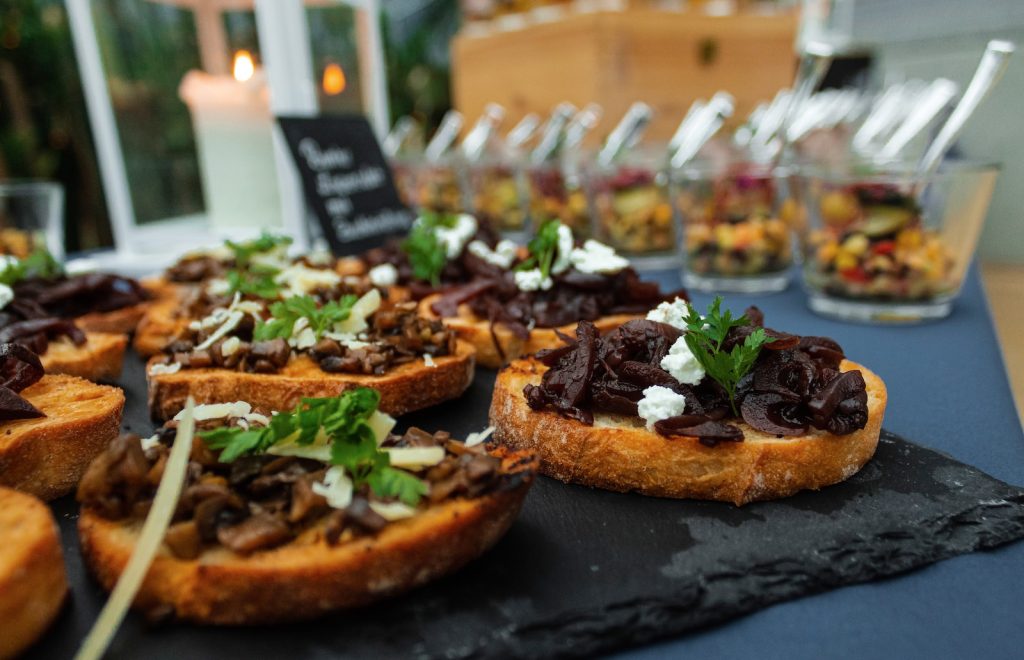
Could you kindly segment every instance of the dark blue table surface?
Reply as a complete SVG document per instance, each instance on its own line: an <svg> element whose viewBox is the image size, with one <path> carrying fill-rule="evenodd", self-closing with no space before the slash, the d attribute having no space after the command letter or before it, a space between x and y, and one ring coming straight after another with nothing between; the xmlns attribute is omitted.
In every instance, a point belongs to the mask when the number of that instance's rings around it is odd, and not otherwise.
<svg viewBox="0 0 1024 660"><path fill-rule="evenodd" d="M848 587L777 605L707 630L624 653L622 657L654 659L663 657L784 659L813 658L1020 658L1024 657L1024 545L1023 541L991 551L958 557L891 579ZM727 306L737 312L754 303L765 312L767 326L802 334L831 336L842 344L848 356L877 372L887 384L889 400L884 427L919 444L944 452L1017 486L1024 484L1024 437L977 269L973 267L952 315L943 321L908 327L886 327L839 323L819 317L808 311L802 291L795 285L783 293L758 297L727 295ZM668 286L679 286L676 274L655 273L648 275ZM710 295L692 295L700 310L710 301Z"/></svg>

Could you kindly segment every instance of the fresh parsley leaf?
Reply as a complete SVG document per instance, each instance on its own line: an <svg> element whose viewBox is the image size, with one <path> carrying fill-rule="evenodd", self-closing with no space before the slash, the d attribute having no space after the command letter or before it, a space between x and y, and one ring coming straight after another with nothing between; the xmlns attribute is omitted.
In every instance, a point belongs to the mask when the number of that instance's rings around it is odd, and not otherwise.
<svg viewBox="0 0 1024 660"><path fill-rule="evenodd" d="M330 441L331 463L343 467L357 489L365 484L380 498L396 498L408 505L415 506L427 491L427 485L414 475L390 465L388 453L380 449L369 421L380 403L380 393L368 388L355 388L337 397L304 399L293 411L274 415L266 427L246 430L239 427L225 427L201 432L200 436L212 450L220 450L220 461L229 463L244 455L264 453L276 444L287 441L306 446L325 436Z"/></svg>
<svg viewBox="0 0 1024 660"><path fill-rule="evenodd" d="M421 222L413 226L406 239L402 242L401 247L408 257L414 275L417 279L429 281L435 287L440 285L440 276L447 262L447 256L445 248L438 239L434 230L434 226Z"/></svg>
<svg viewBox="0 0 1024 660"><path fill-rule="evenodd" d="M240 293L244 295L249 295L265 299L276 299L280 294L280 287L274 280L275 270L271 268L262 268L252 267L247 269L237 269L229 270L225 275L228 285L228 294Z"/></svg>
<svg viewBox="0 0 1024 660"><path fill-rule="evenodd" d="M318 340L337 323L348 319L353 306L358 299L354 294L344 296L336 301L331 301L318 307L316 300L308 295L291 297L275 303L270 306L271 317L269 321L257 323L254 333L254 339L258 341L280 338L286 339L292 336L296 322L305 317Z"/></svg>
<svg viewBox="0 0 1024 660"><path fill-rule="evenodd" d="M527 246L530 256L515 267L515 270L528 270L539 267L543 278L549 277L554 262L557 255L559 238L558 229L561 223L557 220L547 220L539 229L537 233L529 242Z"/></svg>
<svg viewBox="0 0 1024 660"><path fill-rule="evenodd" d="M237 268L244 269L248 267L252 257L256 254L263 254L282 247L286 247L292 243L292 238L285 236L272 235L264 231L259 238L243 242L225 241L225 245L234 253L235 264Z"/></svg>
<svg viewBox="0 0 1024 660"><path fill-rule="evenodd" d="M263 452L276 442L274 434L268 432L271 428L244 430L239 427L220 427L200 434L210 449L221 450L220 458L221 462L231 462L244 455Z"/></svg>
<svg viewBox="0 0 1024 660"><path fill-rule="evenodd" d="M10 286L25 279L36 277L49 279L58 277L64 274L61 264L43 247L38 247L25 258L10 262L0 273L0 283Z"/></svg>
<svg viewBox="0 0 1024 660"><path fill-rule="evenodd" d="M722 346L730 330L750 324L750 320L744 315L734 319L730 310L721 311L721 298L717 297L708 307L706 316L702 316L687 302L688 315L685 320L687 328L684 338L688 347L709 376L719 383L726 390L734 414L739 415L735 400L738 383L753 367L763 345L773 341L762 328L756 329L747 336L742 344L737 344L729 352L722 350Z"/></svg>
<svg viewBox="0 0 1024 660"><path fill-rule="evenodd" d="M389 498L393 497L410 506L415 506L422 496L426 495L428 488L426 483L412 474L402 470L387 466L370 474L366 482L378 497Z"/></svg>

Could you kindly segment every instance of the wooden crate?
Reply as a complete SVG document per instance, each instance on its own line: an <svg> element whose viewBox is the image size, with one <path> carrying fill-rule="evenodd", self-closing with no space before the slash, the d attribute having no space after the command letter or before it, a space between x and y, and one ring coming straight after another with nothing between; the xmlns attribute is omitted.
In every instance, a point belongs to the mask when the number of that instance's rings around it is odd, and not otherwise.
<svg viewBox="0 0 1024 660"><path fill-rule="evenodd" d="M695 13L671 13L652 9L572 15L556 22L533 25L525 29L474 36L458 35L452 43L452 73L454 106L473 122L488 102L500 103L509 111L508 126L530 111L545 115L560 101L569 101L580 107L591 101L602 104L606 115L594 138L605 135L633 101L642 100L652 105L656 114L648 133L653 139L668 139L694 99L706 97L723 88L737 98L736 120L743 118L761 101L770 99L781 88L792 83L796 62L793 47L798 19L793 14L713 17Z"/></svg>

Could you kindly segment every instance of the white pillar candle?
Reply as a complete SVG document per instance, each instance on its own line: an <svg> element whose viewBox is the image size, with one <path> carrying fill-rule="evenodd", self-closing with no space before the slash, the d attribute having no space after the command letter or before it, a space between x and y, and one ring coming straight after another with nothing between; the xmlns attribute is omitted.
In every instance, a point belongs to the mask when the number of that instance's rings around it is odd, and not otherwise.
<svg viewBox="0 0 1024 660"><path fill-rule="evenodd" d="M194 70L185 75L178 92L190 109L195 132L205 200L211 231L218 236L226 236L255 233L263 229L278 229L282 226L279 196L272 138L272 119L269 107L269 96L262 70L239 71L237 60L235 76L213 75Z"/></svg>

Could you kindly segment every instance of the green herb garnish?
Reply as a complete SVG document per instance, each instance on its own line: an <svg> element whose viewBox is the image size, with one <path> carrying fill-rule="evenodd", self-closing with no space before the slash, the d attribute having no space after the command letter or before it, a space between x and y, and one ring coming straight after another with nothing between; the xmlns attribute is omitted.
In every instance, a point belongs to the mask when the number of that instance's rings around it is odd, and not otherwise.
<svg viewBox="0 0 1024 660"><path fill-rule="evenodd" d="M43 247L37 247L25 258L9 263L0 273L0 283L10 286L25 279L36 277L49 279L59 277L64 274L61 264Z"/></svg>
<svg viewBox="0 0 1024 660"><path fill-rule="evenodd" d="M272 235L264 231L259 238L237 243L227 239L224 244L234 253L235 267L241 269L247 269L254 255L266 253L282 247L286 247L292 243L292 238L285 236Z"/></svg>
<svg viewBox="0 0 1024 660"><path fill-rule="evenodd" d="M535 268L539 269L544 279L550 276L551 270L558 253L559 234L558 230L561 223L557 220L547 220L539 229L537 233L529 242L527 246L530 256L514 268L518 271L529 270Z"/></svg>
<svg viewBox="0 0 1024 660"><path fill-rule="evenodd" d="M270 305L271 320L257 324L252 337L258 341L280 338L286 339L292 336L296 322L301 318L306 318L317 340L321 339L324 333L330 330L335 324L348 319L353 306L358 299L355 295L346 295L336 301L330 301L319 307L314 297L306 296L294 296Z"/></svg>
<svg viewBox="0 0 1024 660"><path fill-rule="evenodd" d="M734 319L730 310L720 311L721 297L716 297L707 310L707 314L703 317L687 302L688 315L685 320L688 329L684 336L687 346L711 378L718 382L726 390L734 414L738 415L735 399L738 383L752 368L761 350L762 346L775 340L767 336L763 328L757 328L746 337L743 343L735 346L728 353L721 348L729 330L750 324L746 314Z"/></svg>
<svg viewBox="0 0 1024 660"><path fill-rule="evenodd" d="M225 275L228 285L228 294L240 293L266 299L277 299L280 294L280 286L273 280L278 271L269 267L262 267L252 266L247 269L237 270L229 270Z"/></svg>
<svg viewBox="0 0 1024 660"><path fill-rule="evenodd" d="M402 242L401 247L408 257L413 270L413 274L417 279L429 281L435 287L440 285L440 276L447 262L447 255L445 247L437 238L436 231L438 227L452 228L456 223L458 218L453 214L427 213L420 216L419 220L412 227L406 240Z"/></svg>
<svg viewBox="0 0 1024 660"><path fill-rule="evenodd" d="M231 462L244 455L264 453L275 445L286 442L309 446L324 436L330 444L331 464L343 467L357 489L366 484L379 498L396 498L408 505L415 506L427 491L427 485L413 474L390 466L388 453L378 447L376 435L369 421L378 408L380 393L368 388L356 388L337 397L304 399L293 411L274 415L266 427L246 430L239 427L223 427L199 433L209 448L220 451L220 462Z"/></svg>

